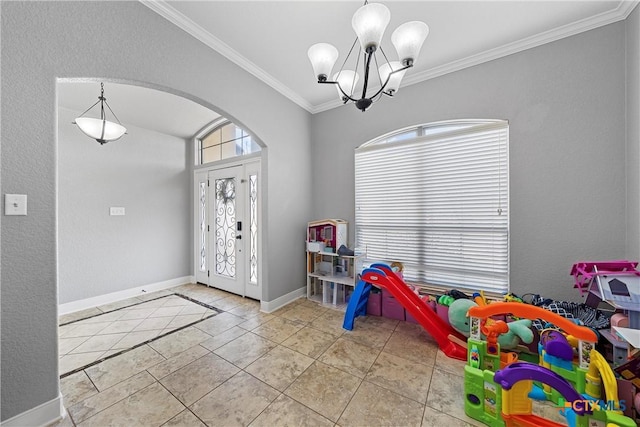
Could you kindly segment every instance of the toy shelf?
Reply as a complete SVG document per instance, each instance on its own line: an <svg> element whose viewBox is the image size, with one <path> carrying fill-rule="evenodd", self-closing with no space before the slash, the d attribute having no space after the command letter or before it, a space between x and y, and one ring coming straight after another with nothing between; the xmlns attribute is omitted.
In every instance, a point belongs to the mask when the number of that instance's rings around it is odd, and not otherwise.
<svg viewBox="0 0 640 427"><path fill-rule="evenodd" d="M358 279L358 265L361 261L362 255L349 256L342 256L333 252L316 251L307 251L307 298L312 301L335 306L347 305L348 296L354 289Z"/></svg>

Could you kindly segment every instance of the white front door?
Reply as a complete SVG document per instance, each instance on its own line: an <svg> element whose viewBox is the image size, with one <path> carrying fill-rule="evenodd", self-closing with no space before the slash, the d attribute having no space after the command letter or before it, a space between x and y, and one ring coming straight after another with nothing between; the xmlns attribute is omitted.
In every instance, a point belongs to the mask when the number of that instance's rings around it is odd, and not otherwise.
<svg viewBox="0 0 640 427"><path fill-rule="evenodd" d="M209 285L230 292L241 295L245 295L244 288L245 281L244 230L245 197L246 187L242 181L242 166L236 166L209 172L209 272Z"/></svg>

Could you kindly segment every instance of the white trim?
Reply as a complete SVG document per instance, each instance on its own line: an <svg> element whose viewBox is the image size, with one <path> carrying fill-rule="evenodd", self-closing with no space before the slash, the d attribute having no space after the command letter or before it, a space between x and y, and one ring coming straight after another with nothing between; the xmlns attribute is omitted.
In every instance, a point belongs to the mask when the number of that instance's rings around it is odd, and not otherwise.
<svg viewBox="0 0 640 427"><path fill-rule="evenodd" d="M181 285L195 282L194 276L184 276L178 278L128 289L85 299L62 304L58 305L58 315L62 315L122 300L128 298L138 296L146 293L158 291Z"/></svg>
<svg viewBox="0 0 640 427"><path fill-rule="evenodd" d="M286 294L271 301L261 301L261 311L267 313L271 313L284 306L300 298L306 297L306 286L300 288Z"/></svg>
<svg viewBox="0 0 640 427"><path fill-rule="evenodd" d="M37 406L2 422L0 422L0 427L40 426L47 426L62 419L66 416L66 412L64 408L62 395L60 393L58 397Z"/></svg>
<svg viewBox="0 0 640 427"><path fill-rule="evenodd" d="M234 63L253 75L307 111L312 112L313 107L308 101L258 66L246 58L222 41L162 0L154 1L140 0L140 2L155 12L191 35Z"/></svg>
<svg viewBox="0 0 640 427"><path fill-rule="evenodd" d="M403 87L414 84L497 59L571 36L626 19L633 10L640 0L620 1L616 9L605 12L511 43L430 69L409 76L403 80ZM246 58L222 41L176 10L163 0L152 1L139 0L146 6L247 71L301 107L313 114L329 110L344 104L337 99L314 106L291 89Z"/></svg>

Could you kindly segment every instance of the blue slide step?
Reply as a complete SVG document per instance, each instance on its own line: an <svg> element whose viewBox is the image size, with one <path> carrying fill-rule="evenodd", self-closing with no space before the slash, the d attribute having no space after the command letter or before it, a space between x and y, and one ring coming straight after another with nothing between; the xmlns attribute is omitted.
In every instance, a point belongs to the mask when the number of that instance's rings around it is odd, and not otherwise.
<svg viewBox="0 0 640 427"><path fill-rule="evenodd" d="M347 307L343 324L343 328L347 330L353 330L354 321L356 317L366 315L367 304L372 285L362 280L360 280L356 286Z"/></svg>

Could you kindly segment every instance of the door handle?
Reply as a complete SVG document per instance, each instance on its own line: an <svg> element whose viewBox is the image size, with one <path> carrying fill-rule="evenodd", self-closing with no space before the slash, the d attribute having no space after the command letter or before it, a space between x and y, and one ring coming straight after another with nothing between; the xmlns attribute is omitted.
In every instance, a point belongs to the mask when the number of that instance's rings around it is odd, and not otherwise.
<svg viewBox="0 0 640 427"><path fill-rule="evenodd" d="M239 240L243 238L242 237L241 235L236 235L236 237L235 238Z"/></svg>

